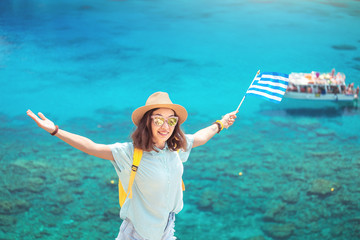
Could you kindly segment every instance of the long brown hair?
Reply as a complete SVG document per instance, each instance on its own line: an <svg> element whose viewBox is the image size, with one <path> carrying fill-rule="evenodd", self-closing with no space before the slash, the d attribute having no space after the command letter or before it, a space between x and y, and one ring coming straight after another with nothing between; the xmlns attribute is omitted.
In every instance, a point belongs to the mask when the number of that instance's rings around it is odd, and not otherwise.
<svg viewBox="0 0 360 240"><path fill-rule="evenodd" d="M151 117L153 112L158 109L158 108L147 111L144 115L140 121L137 128L131 135L133 142L135 148L139 148L145 151L151 151L155 150L156 152L155 146L153 142L153 136L151 128L152 121ZM172 151L176 151L180 149L186 150L187 142L184 133L181 129L179 124L177 124L170 138L166 141L168 146ZM175 115L176 117L176 112Z"/></svg>

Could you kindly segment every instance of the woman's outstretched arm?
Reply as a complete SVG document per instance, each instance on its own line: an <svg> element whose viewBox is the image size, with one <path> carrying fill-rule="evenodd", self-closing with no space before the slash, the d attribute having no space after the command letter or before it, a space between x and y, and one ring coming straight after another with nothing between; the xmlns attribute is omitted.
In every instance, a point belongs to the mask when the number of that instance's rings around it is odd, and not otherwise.
<svg viewBox="0 0 360 240"><path fill-rule="evenodd" d="M109 146L103 144L99 144L95 143L89 139L63 130L59 129L55 135L55 136L59 138L73 147L90 155L109 160L114 160L111 150ZM55 124L50 120L45 117L42 113L38 113L39 117L30 110L28 110L27 115L33 119L37 124L41 128L50 133L53 133L56 129Z"/></svg>
<svg viewBox="0 0 360 240"><path fill-rule="evenodd" d="M217 133L218 133L219 128L217 124L215 123L210 126L200 130L194 134L194 139L193 148L199 146L203 145L207 142ZM234 122L236 118L236 115L237 111L235 111L225 115L220 121L221 121L223 128L227 128L231 126Z"/></svg>

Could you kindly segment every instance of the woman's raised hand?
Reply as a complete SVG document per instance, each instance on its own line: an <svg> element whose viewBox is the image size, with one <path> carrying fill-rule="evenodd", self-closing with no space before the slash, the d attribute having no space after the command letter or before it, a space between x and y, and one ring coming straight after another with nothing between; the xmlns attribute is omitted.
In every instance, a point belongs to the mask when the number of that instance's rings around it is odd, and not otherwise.
<svg viewBox="0 0 360 240"><path fill-rule="evenodd" d="M234 123L237 116L235 115L239 112L238 111L235 111L231 112L227 114L222 117L221 122L223 123L224 127L225 128L229 128Z"/></svg>
<svg viewBox="0 0 360 240"><path fill-rule="evenodd" d="M45 130L50 133L54 132L56 128L54 123L50 120L45 117L41 112L38 113L39 117L32 112L31 110L27 110L27 115L33 119L36 122L39 127Z"/></svg>

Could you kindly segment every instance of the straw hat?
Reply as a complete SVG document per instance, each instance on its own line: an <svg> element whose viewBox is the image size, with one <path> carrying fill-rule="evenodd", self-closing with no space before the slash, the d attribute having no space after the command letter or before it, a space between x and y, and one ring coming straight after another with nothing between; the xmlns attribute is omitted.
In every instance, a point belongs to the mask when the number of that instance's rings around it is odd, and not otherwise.
<svg viewBox="0 0 360 240"><path fill-rule="evenodd" d="M186 109L182 106L177 104L173 104L169 97L168 93L164 92L156 92L151 95L147 100L145 106L140 107L135 110L132 114L132 121L137 127L141 119L147 111L157 108L168 108L173 110L179 118L179 124L182 124L186 119L188 114L187 113Z"/></svg>

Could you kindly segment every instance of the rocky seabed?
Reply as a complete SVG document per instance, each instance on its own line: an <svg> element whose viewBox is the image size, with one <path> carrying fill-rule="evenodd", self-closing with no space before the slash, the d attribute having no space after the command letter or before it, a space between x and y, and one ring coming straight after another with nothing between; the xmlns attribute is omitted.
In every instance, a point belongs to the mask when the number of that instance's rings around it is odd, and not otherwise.
<svg viewBox="0 0 360 240"><path fill-rule="evenodd" d="M324 239L360 239L360 188L357 180L360 175L360 160L359 137L352 131L342 131L346 120L333 120L324 122L310 118L295 118L290 121L280 117L269 118L260 128L249 118L243 117L239 125L221 133L205 146L194 149L185 167L184 179L186 186L183 211L177 215L176 226L176 235L180 240L199 239L233 239L250 240L273 239L303 240ZM0 239L111 239L116 237L120 225L116 174L110 163L84 154L57 140L32 129L37 140L33 141L26 135L9 128L2 130L15 133L3 143L0 152L1 192L0 203ZM115 138L112 127L89 130L85 127L83 135L96 138L103 133L105 141ZM188 133L198 129L196 116L191 129L186 129ZM106 125L113 126L115 121Z"/></svg>

